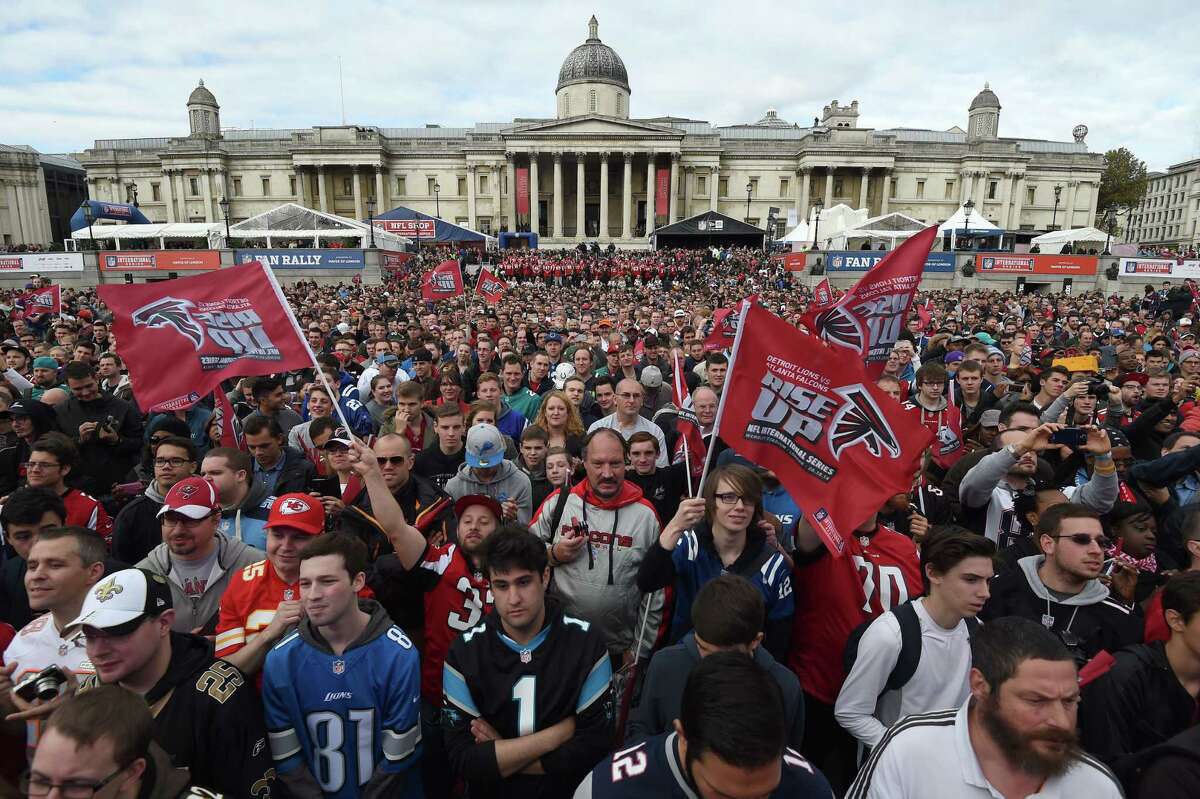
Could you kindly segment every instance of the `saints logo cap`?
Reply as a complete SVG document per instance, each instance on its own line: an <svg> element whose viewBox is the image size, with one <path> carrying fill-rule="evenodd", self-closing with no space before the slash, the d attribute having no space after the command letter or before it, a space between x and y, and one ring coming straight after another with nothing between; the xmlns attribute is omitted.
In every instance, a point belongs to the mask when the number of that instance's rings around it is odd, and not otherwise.
<svg viewBox="0 0 1200 799"><path fill-rule="evenodd" d="M122 636L131 633L147 618L152 618L173 607L171 591L165 577L142 569L130 568L107 575L88 591L78 617L64 628L64 635L86 626L99 629L112 636Z"/></svg>

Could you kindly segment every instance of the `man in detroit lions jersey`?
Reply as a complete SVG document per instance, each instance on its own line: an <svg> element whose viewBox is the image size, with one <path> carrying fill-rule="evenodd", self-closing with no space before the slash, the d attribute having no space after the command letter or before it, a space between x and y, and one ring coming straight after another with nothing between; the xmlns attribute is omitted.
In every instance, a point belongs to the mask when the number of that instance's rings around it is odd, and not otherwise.
<svg viewBox="0 0 1200 799"><path fill-rule="evenodd" d="M638 745L619 751L600 763L577 788L574 799L660 799L667 796L682 799L714 799L733 796L739 799L832 799L833 792L826 778L798 753L786 746L787 733L780 691L770 676L742 652L717 652L702 659L689 674L684 691L680 716L674 723L674 731L649 738Z"/></svg>
<svg viewBox="0 0 1200 799"><path fill-rule="evenodd" d="M481 551L485 577L490 581L495 608L480 624L465 632L452 644L445 661L443 677L444 704L442 725L451 768L467 780L472 799L493 797L568 798L582 777L608 752L612 734L611 665L603 633L588 622L564 614L556 599L545 597L549 578L547 548L536 535L517 525L506 525L488 538Z"/></svg>
<svg viewBox="0 0 1200 799"><path fill-rule="evenodd" d="M376 602L356 598L365 582L366 548L356 539L332 534L317 537L300 555L300 591L305 615L298 631L285 638L269 652L264 666L263 697L271 753L277 765L277 775L294 797L401 797L405 799L421 797L419 701L419 657L413 645Z"/></svg>

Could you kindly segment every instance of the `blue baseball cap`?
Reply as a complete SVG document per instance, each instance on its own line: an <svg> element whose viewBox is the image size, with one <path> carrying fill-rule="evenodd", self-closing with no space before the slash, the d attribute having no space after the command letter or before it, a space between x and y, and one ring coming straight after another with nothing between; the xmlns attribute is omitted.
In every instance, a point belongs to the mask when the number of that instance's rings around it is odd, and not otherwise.
<svg viewBox="0 0 1200 799"><path fill-rule="evenodd" d="M467 434L464 457L467 464L474 468L494 468L504 462L506 447L503 436L494 425L484 423L471 427Z"/></svg>

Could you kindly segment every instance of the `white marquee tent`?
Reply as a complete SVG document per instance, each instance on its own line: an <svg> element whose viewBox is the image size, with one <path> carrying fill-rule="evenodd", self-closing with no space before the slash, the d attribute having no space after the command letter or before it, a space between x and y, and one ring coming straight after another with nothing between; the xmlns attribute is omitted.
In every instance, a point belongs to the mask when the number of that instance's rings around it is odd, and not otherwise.
<svg viewBox="0 0 1200 799"><path fill-rule="evenodd" d="M133 242L151 242L159 249L167 249L167 240L193 239L203 243L203 247L212 248L219 246L219 233L220 223L178 223L130 224L93 224L90 230L87 226L72 232L72 241L68 243L68 249L76 249L80 240L110 241L116 250L129 249Z"/></svg>
<svg viewBox="0 0 1200 799"><path fill-rule="evenodd" d="M1054 231L1033 238L1030 243L1031 247L1036 245L1042 253L1053 254L1059 253L1066 244L1070 243L1077 250L1076 244L1087 245L1083 249L1094 249L1101 252L1108 240L1108 233L1092 226L1074 229Z"/></svg>
<svg viewBox="0 0 1200 799"><path fill-rule="evenodd" d="M363 222L307 208L294 203L287 203L230 226L230 238L236 241L265 240L267 248L292 246L297 243L301 246L321 247L323 242L352 239L356 248L367 248L371 241L371 226ZM411 241L402 236L384 231L377 226L374 233L374 240L377 247L384 249L400 250ZM223 239L224 229L219 229Z"/></svg>
<svg viewBox="0 0 1200 799"><path fill-rule="evenodd" d="M951 237L951 250L955 249L957 237L964 234L974 237L992 235L1001 237L1004 233L1003 229L991 222L984 216L975 210L968 215L961 205L952 216L939 225L938 232L939 237L943 237L948 233Z"/></svg>
<svg viewBox="0 0 1200 799"><path fill-rule="evenodd" d="M856 226L844 230L835 241L832 249L853 249L865 242L888 242L890 249L894 249L898 241L902 242L927 227L925 223L899 212L893 212L869 219Z"/></svg>
<svg viewBox="0 0 1200 799"><path fill-rule="evenodd" d="M864 208L856 210L840 203L820 211L819 220L815 208L811 209L807 222L802 221L781 240L793 244L793 249L801 248L812 245L814 233L821 238L817 245L819 249L828 249L837 242L839 237L846 229L856 227L867 221L868 213Z"/></svg>

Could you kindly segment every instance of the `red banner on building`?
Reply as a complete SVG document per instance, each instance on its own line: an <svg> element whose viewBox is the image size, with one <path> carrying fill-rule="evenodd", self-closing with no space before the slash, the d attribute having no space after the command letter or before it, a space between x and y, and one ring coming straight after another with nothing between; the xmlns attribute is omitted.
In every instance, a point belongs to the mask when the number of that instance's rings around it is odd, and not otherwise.
<svg viewBox="0 0 1200 799"><path fill-rule="evenodd" d="M487 267L481 269L477 282L476 294L484 298L488 303L495 304L501 300L508 289L508 285L504 280L492 273Z"/></svg>
<svg viewBox="0 0 1200 799"><path fill-rule="evenodd" d="M220 253L212 250L163 250L161 251L111 252L101 254L99 265L101 271L204 271L220 269Z"/></svg>
<svg viewBox="0 0 1200 799"><path fill-rule="evenodd" d="M753 305L743 314L717 421L717 434L742 456L774 472L833 555L842 556L846 537L891 496L908 492L926 447L934 435L873 384L861 361L797 329L764 309Z"/></svg>
<svg viewBox="0 0 1200 799"><path fill-rule="evenodd" d="M981 274L1019 273L1049 275L1096 275L1098 266L1098 258L1094 256L1083 256L1048 254L980 254L977 258L978 267Z"/></svg>
<svg viewBox="0 0 1200 799"><path fill-rule="evenodd" d="M447 259L422 277L422 295L425 300L433 302L454 298L464 293L461 270L457 261Z"/></svg>
<svg viewBox="0 0 1200 799"><path fill-rule="evenodd" d="M530 171L528 167L517 167L516 170L516 212L520 215L530 215Z"/></svg>
<svg viewBox="0 0 1200 799"><path fill-rule="evenodd" d="M656 191L655 212L656 216L666 217L669 213L670 174L668 170L663 169L659 169L656 173L655 177L656 181Z"/></svg>
<svg viewBox="0 0 1200 799"><path fill-rule="evenodd" d="M209 274L146 284L100 285L96 292L113 312L112 328L120 345L140 407L150 410L176 411L190 407L228 378L279 373L313 366L313 356L271 270L256 260Z"/></svg>

